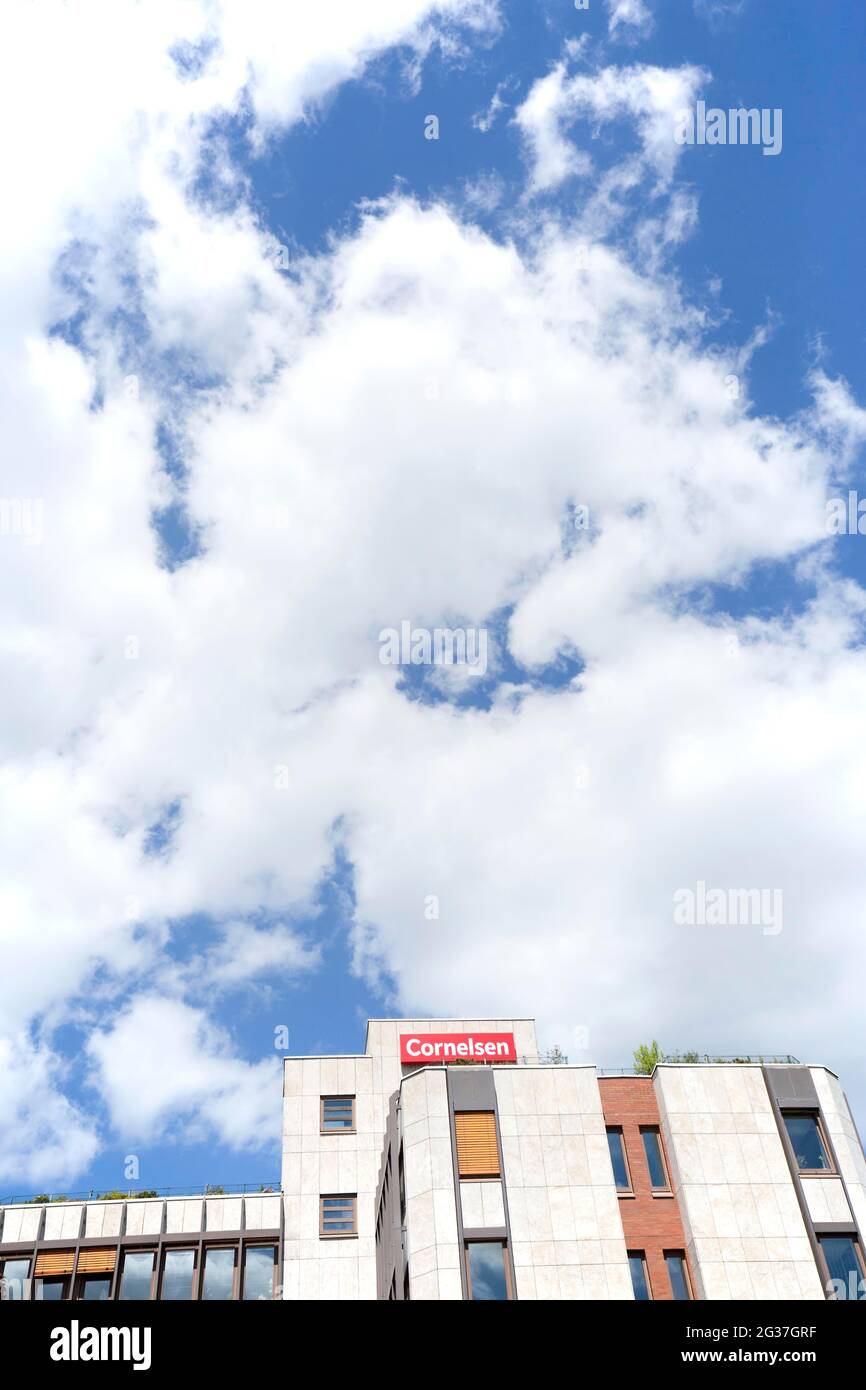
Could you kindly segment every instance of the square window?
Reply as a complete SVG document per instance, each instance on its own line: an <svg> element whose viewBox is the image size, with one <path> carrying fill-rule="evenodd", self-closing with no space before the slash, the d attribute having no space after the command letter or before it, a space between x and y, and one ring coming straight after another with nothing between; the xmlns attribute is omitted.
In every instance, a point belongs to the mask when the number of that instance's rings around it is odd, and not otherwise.
<svg viewBox="0 0 866 1390"><path fill-rule="evenodd" d="M321 1098L320 1133L355 1133L355 1096L325 1096Z"/></svg>
<svg viewBox="0 0 866 1390"><path fill-rule="evenodd" d="M468 1298L474 1301L507 1301L512 1297L505 1241L469 1241L465 1246Z"/></svg>
<svg viewBox="0 0 866 1390"><path fill-rule="evenodd" d="M29 1298L30 1294L29 1285L30 1260L26 1258L9 1258L3 1263L0 1278L0 1299L11 1301L22 1301Z"/></svg>
<svg viewBox="0 0 866 1390"><path fill-rule="evenodd" d="M344 1237L357 1235L357 1194L344 1194L342 1195L321 1195L320 1200L320 1237Z"/></svg>

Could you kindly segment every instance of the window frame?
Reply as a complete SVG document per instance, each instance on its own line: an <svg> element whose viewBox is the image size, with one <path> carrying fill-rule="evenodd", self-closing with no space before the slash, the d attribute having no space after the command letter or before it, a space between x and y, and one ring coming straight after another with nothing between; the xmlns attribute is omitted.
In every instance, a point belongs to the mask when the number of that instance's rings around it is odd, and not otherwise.
<svg viewBox="0 0 866 1390"><path fill-rule="evenodd" d="M796 1108L787 1107L779 1109L787 1142L790 1146L796 1172L801 1176L810 1177L839 1177L838 1171L820 1110L812 1108ZM808 1118L814 1120L819 1140L828 1161L829 1167L821 1169L800 1168L793 1141L787 1127L787 1120L789 1118Z"/></svg>
<svg viewBox="0 0 866 1390"><path fill-rule="evenodd" d="M238 1301L239 1277L239 1248L237 1243L217 1241L209 1244L203 1242L201 1250L201 1263L197 1288L193 1296L196 1301L219 1302ZM212 1252L231 1251L234 1257L232 1273L231 1293L228 1299L209 1299L205 1297L205 1286L206 1282L208 1257Z"/></svg>
<svg viewBox="0 0 866 1390"><path fill-rule="evenodd" d="M630 1263L632 1259L639 1259L642 1265L644 1281L647 1291L648 1297L646 1301L654 1301L654 1297L651 1280L650 1281L649 1272L645 1249L627 1249L627 1258L629 1262L630 1274L631 1277L631 1265ZM634 1281L632 1275L632 1286L634 1292ZM639 1299L635 1296L635 1301L644 1301Z"/></svg>
<svg viewBox="0 0 866 1390"><path fill-rule="evenodd" d="M357 1193L322 1193L319 1197L319 1239L333 1240L338 1239L358 1239L358 1224ZM328 1230L325 1221L326 1209L324 1205L326 1200L331 1201L341 1201L349 1204L353 1229L349 1231L343 1230ZM339 1220L344 1221L348 1218L343 1217Z"/></svg>
<svg viewBox="0 0 866 1390"><path fill-rule="evenodd" d="M41 1302L48 1301L70 1301L70 1288L71 1278L70 1274L60 1275L34 1276L32 1281L33 1287L33 1300ZM58 1300L45 1300L39 1289L47 1283L63 1285L63 1290Z"/></svg>
<svg viewBox="0 0 866 1390"><path fill-rule="evenodd" d="M681 1249L664 1249L662 1253L664 1258L667 1275L674 1301L692 1301L696 1301L693 1282L685 1250ZM668 1262L669 1258L679 1258L682 1268L687 1296L686 1300L677 1299L671 1279Z"/></svg>
<svg viewBox="0 0 866 1390"><path fill-rule="evenodd" d="M163 1246L159 1265L156 1301L189 1302L198 1301L200 1278L200 1263L199 1258L200 1246L195 1243L181 1243ZM188 1298L166 1300L163 1296L167 1258L171 1255L192 1252L193 1260L190 1278L190 1290Z"/></svg>
<svg viewBox="0 0 866 1390"><path fill-rule="evenodd" d="M471 1268L469 1256L470 1247L485 1245L494 1245L499 1247L502 1255L505 1277L506 1301L514 1301L514 1289L513 1285L508 1240L501 1237L481 1238L464 1239L464 1270L466 1282L467 1301L478 1301L473 1299L472 1290Z"/></svg>
<svg viewBox="0 0 866 1390"><path fill-rule="evenodd" d="M670 1173L660 1127L659 1125L640 1125L639 1128L643 1150L643 1154L649 1180L652 1197L667 1197L673 1195ZM655 1134L665 1183L663 1187L654 1185L652 1178L652 1173L646 1147L645 1135L649 1133Z"/></svg>
<svg viewBox="0 0 866 1390"><path fill-rule="evenodd" d="M33 1296L33 1288L35 1281L31 1272L34 1262L29 1254L10 1254L0 1257L0 1301L31 1301ZM22 1263L27 1265L27 1273L21 1281L22 1291L20 1299L8 1297L7 1282L8 1277L6 1273L7 1266L12 1263Z"/></svg>
<svg viewBox="0 0 866 1390"><path fill-rule="evenodd" d="M616 1181L616 1173L611 1156L611 1164L616 1192L618 1197L631 1197L635 1195L634 1186L624 1133L623 1125L606 1125L606 1132L608 1147L610 1152L610 1134L618 1134L620 1142L620 1147L627 1180L627 1186L621 1188Z"/></svg>
<svg viewBox="0 0 866 1390"><path fill-rule="evenodd" d="M320 1134L326 1135L345 1134L353 1134L357 1133L356 1124L356 1094L344 1095L329 1094L320 1096ZM351 1122L349 1127L342 1126L338 1127L326 1127L325 1119L326 1119L325 1109L327 1102L350 1102L351 1112Z"/></svg>
<svg viewBox="0 0 866 1390"><path fill-rule="evenodd" d="M816 1237L823 1261L827 1269L830 1283L833 1279L826 1256L823 1249L825 1241L842 1239L850 1241L854 1254L855 1259L860 1267L860 1281L866 1285L866 1251L862 1248L856 1229L850 1231L834 1232L817 1230ZM829 1299L829 1292L825 1284L825 1297Z"/></svg>
<svg viewBox="0 0 866 1390"><path fill-rule="evenodd" d="M123 1250L119 1271L119 1275L115 1292L115 1301L131 1302L136 1301L156 1301L160 1275L159 1262L156 1257L158 1252L156 1246L140 1248L131 1247ZM125 1276L127 1259L131 1255L151 1255L151 1266L149 1292L147 1299L124 1299L123 1294L123 1284Z"/></svg>
<svg viewBox="0 0 866 1390"><path fill-rule="evenodd" d="M275 1300L278 1281L279 1263L279 1242L275 1240L254 1241L244 1242L237 1266L238 1278L238 1283L236 1296L238 1301L261 1301L257 1299L246 1299L245 1295L246 1285L246 1258L248 1250L261 1249L268 1249L273 1251L273 1264L271 1290L271 1301Z"/></svg>
<svg viewBox="0 0 866 1390"><path fill-rule="evenodd" d="M73 1301L87 1301L84 1296L84 1287L88 1282L103 1281L108 1282L108 1295L106 1300L94 1300L98 1301L113 1301L112 1292L113 1274L104 1272L89 1272L76 1274L75 1285L72 1296Z"/></svg>

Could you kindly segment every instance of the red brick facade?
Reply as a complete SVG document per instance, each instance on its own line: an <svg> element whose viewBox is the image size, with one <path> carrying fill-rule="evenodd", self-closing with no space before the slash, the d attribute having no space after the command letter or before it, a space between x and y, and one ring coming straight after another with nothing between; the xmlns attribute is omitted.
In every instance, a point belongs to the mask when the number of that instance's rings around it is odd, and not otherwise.
<svg viewBox="0 0 866 1390"><path fill-rule="evenodd" d="M599 1078L605 1125L622 1129L633 1195L620 1194L620 1211L628 1251L644 1251L652 1299L671 1301L673 1297L664 1251L686 1251L686 1242L677 1202L674 1195L653 1195L640 1130L641 1126L660 1127L660 1118L651 1077Z"/></svg>

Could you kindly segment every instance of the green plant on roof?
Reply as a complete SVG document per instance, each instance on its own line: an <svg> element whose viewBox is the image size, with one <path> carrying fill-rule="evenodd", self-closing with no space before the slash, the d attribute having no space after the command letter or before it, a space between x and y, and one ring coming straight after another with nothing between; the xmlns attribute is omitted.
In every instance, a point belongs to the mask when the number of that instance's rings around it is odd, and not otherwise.
<svg viewBox="0 0 866 1390"><path fill-rule="evenodd" d="M653 1040L651 1044L642 1044L633 1052L635 1071L640 1075L650 1075L657 1064L664 1060L658 1041Z"/></svg>

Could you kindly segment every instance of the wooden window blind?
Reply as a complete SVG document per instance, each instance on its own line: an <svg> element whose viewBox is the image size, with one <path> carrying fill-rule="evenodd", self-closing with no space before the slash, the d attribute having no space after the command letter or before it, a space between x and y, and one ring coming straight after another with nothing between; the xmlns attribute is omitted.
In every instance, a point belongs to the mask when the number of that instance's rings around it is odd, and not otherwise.
<svg viewBox="0 0 866 1390"><path fill-rule="evenodd" d="M35 1277L47 1277L70 1274L73 1268L74 1256L74 1250L51 1250L42 1252L37 1255Z"/></svg>
<svg viewBox="0 0 866 1390"><path fill-rule="evenodd" d="M480 1177L500 1177L500 1166L494 1112L455 1112L455 1128L459 1176L463 1178Z"/></svg>
<svg viewBox="0 0 866 1390"><path fill-rule="evenodd" d="M78 1268L78 1274L90 1274L94 1273L107 1274L114 1272L116 1260L116 1248L84 1248L79 1251Z"/></svg>

